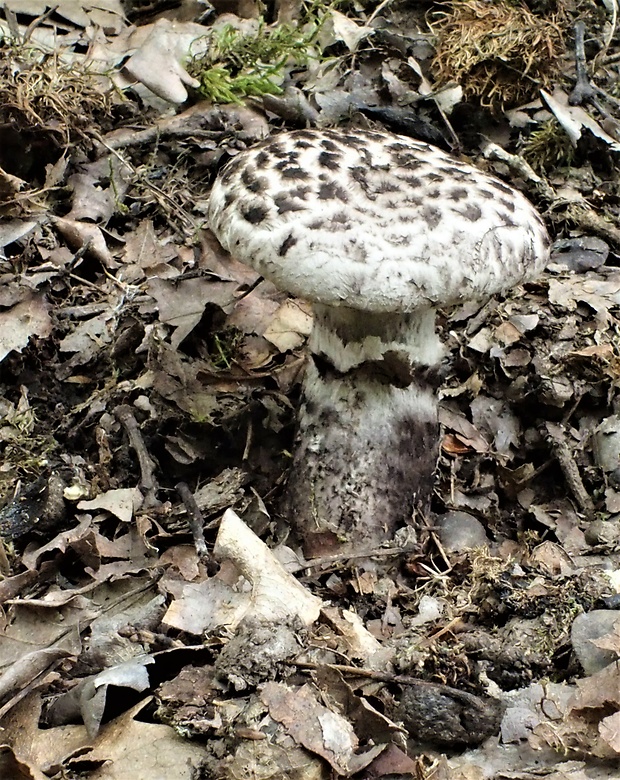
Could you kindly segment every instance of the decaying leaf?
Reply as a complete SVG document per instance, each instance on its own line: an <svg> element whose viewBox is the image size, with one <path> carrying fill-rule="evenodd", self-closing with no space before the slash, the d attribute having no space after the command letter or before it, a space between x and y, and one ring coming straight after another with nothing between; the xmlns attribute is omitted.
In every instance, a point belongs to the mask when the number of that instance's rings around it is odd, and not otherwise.
<svg viewBox="0 0 620 780"><path fill-rule="evenodd" d="M143 501L143 496L138 488L125 488L110 490L101 494L94 499L78 502L78 508L87 510L98 509L103 509L113 514L123 522L127 523L131 521L135 512L139 509Z"/></svg>
<svg viewBox="0 0 620 780"><path fill-rule="evenodd" d="M25 348L33 337L45 338L50 335L52 328L52 323L47 302L42 295L30 295L7 311L0 312L0 361L4 360L9 353L14 350L20 352Z"/></svg>
<svg viewBox="0 0 620 780"><path fill-rule="evenodd" d="M569 97L563 90L556 88L551 95L543 89L541 94L545 102L567 134L572 144L576 146L578 141L581 137L584 128L603 141L614 151L620 151L620 142L608 134L592 116L581 106L569 105Z"/></svg>

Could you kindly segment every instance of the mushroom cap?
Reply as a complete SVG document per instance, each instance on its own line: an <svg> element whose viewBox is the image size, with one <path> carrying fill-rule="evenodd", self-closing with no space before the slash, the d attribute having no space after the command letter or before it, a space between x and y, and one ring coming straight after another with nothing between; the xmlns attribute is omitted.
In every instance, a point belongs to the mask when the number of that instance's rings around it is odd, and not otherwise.
<svg viewBox="0 0 620 780"><path fill-rule="evenodd" d="M523 195L502 182L428 144L390 133L359 130L303 130L283 133L233 157L213 184L209 207L209 225L223 246L238 260L251 266L282 289L315 302L376 312L412 311L422 306L442 306L498 293L541 273L549 258L549 237L539 214Z"/></svg>

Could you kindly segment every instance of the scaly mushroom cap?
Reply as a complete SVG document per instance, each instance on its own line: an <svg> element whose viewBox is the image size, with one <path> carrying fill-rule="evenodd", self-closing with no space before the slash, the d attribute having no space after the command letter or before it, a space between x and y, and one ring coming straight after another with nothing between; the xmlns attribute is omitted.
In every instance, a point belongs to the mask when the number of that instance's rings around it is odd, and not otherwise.
<svg viewBox="0 0 620 780"><path fill-rule="evenodd" d="M393 134L361 130L303 130L284 133L238 155L227 164L214 184L209 205L209 224L222 245L237 259L250 265L282 289L315 302L376 312L411 311L421 306L447 305L504 291L540 273L548 261L549 239L541 218L524 196L502 182L428 144Z"/></svg>

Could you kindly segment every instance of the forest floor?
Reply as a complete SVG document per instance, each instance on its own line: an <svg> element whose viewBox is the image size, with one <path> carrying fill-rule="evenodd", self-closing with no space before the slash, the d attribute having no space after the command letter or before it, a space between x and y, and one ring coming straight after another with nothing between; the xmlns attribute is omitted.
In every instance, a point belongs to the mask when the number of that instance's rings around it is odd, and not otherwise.
<svg viewBox="0 0 620 780"><path fill-rule="evenodd" d="M620 167L620 39L616 2L578 1L306 4L285 0L274 9L257 2L137 4L105 0L0 1L0 501L0 777L12 780L196 780L200 778L413 778L420 780L620 778ZM228 158L283 128L352 126L386 129L435 143L521 189L539 209L556 244L543 276L505 296L440 312L439 325L447 354L440 403L441 443L431 517L420 519L404 546L376 550L371 560L305 559L278 505L289 466L312 310L226 255L205 225L210 186L217 171Z"/></svg>

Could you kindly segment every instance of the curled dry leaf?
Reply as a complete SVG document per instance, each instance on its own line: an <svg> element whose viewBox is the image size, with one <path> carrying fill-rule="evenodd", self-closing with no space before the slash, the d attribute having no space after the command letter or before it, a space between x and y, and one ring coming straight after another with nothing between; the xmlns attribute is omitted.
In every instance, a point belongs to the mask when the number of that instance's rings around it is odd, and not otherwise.
<svg viewBox="0 0 620 780"><path fill-rule="evenodd" d="M258 538L232 509L228 509L223 517L213 552L217 560L230 560L252 586L251 598L247 604L243 618L251 617L265 621L282 622L287 619L297 617L305 625L311 625L318 617L323 601L309 593L277 560L267 545Z"/></svg>
<svg viewBox="0 0 620 780"><path fill-rule="evenodd" d="M606 132L593 117L580 106L569 105L569 97L563 90L556 88L552 95L541 89L542 97L568 136L572 144L576 146L578 141L581 137L584 129L588 130L594 135L604 141L614 151L620 151L620 143Z"/></svg>
<svg viewBox="0 0 620 780"><path fill-rule="evenodd" d="M171 103L178 104L183 103L188 97L187 86L197 88L201 83L192 77L184 68L181 62L191 56L203 53L206 49L206 29L199 24L177 24L166 19L159 19L155 24L150 26L145 37L137 49L125 64L124 70L151 90L154 94ZM143 36L146 31L142 27L137 34Z"/></svg>

